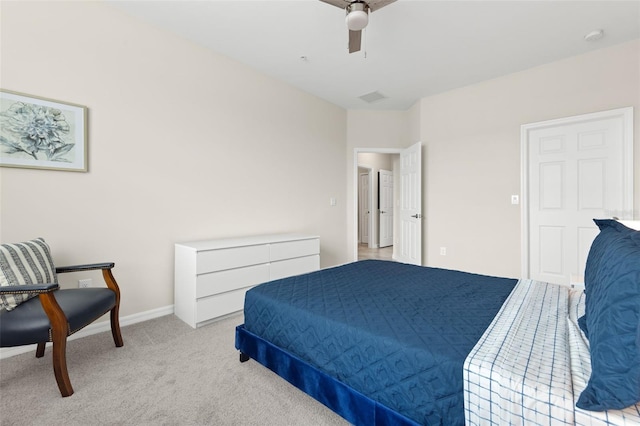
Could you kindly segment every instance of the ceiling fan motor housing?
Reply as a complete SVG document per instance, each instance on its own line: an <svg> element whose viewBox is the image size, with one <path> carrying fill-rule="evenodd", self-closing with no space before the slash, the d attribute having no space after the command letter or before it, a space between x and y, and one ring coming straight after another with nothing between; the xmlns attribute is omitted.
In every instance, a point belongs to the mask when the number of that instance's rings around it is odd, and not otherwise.
<svg viewBox="0 0 640 426"><path fill-rule="evenodd" d="M346 24L350 31L359 31L363 29L367 26L368 22L368 15L369 7L366 3L362 2L354 2L346 7Z"/></svg>

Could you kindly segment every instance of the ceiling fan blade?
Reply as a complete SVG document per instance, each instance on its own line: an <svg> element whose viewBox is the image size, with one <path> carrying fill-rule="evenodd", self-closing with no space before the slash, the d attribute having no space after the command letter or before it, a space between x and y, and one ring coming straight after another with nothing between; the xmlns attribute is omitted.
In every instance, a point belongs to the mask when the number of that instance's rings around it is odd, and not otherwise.
<svg viewBox="0 0 640 426"><path fill-rule="evenodd" d="M348 47L349 49L349 53L353 53L361 50L361 38L362 32L361 30L359 31L349 31L349 42Z"/></svg>
<svg viewBox="0 0 640 426"><path fill-rule="evenodd" d="M351 3L351 1L345 0L319 0L321 1L328 4L344 9Z"/></svg>
<svg viewBox="0 0 640 426"><path fill-rule="evenodd" d="M377 10L392 3L396 1L397 0L367 0L366 2L372 12Z"/></svg>

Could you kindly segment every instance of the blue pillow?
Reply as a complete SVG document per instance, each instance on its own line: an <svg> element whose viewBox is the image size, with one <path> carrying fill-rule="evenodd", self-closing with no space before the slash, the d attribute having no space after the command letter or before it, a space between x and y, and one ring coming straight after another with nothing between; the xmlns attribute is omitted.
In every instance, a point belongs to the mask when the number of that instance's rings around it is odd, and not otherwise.
<svg viewBox="0 0 640 426"><path fill-rule="evenodd" d="M588 410L597 411L612 409L623 409L640 401L640 232L596 221L605 235L597 244L603 244L594 250L590 280L587 284L585 273L586 307L586 327L588 331L592 371L588 384L578 399L577 407Z"/></svg>
<svg viewBox="0 0 640 426"><path fill-rule="evenodd" d="M637 232L612 219L594 219L594 221L599 228L600 232L593 241L587 259L584 276L585 290L585 303L586 307L584 316L579 318L578 323L582 330L588 338L588 332L586 319L589 315L589 311L591 306L590 299L590 288L594 284L595 276L603 256L612 242L627 235Z"/></svg>

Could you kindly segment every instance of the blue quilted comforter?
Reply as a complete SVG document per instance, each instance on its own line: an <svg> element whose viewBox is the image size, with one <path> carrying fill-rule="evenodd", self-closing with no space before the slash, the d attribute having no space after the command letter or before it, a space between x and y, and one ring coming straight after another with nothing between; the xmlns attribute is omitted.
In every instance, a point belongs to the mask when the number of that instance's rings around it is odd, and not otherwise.
<svg viewBox="0 0 640 426"><path fill-rule="evenodd" d="M463 392L463 364L466 357L488 326L515 285L517 280L383 261L368 260L262 284L248 291L245 300L245 329L282 348L385 406L421 424L464 425Z"/></svg>

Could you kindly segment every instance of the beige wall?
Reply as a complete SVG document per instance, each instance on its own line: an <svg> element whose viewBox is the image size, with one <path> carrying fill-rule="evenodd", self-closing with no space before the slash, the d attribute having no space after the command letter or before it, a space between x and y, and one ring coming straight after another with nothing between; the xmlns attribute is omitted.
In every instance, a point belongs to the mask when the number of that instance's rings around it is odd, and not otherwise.
<svg viewBox="0 0 640 426"><path fill-rule="evenodd" d="M115 272L123 288L123 316L172 304L173 298L173 243L186 240L287 231L311 232L322 237L322 267L354 259L354 150L402 149L419 140L423 141L424 191L423 264L515 277L520 274L520 209L510 204L510 195L520 192L520 125L531 122L627 106L635 106L636 219L640 213L640 136L640 43L635 41L423 99L407 111L346 111L139 21L98 2L2 2L0 64L2 88L84 105L89 108L89 173L0 168L0 241L13 241L42 236L52 244L57 264L111 260L118 264ZM438 255L441 246L447 247L447 257ZM337 207L328 206L331 196L337 199ZM81 276L65 281L70 286Z"/></svg>
<svg viewBox="0 0 640 426"><path fill-rule="evenodd" d="M423 145L423 264L495 275L518 277L521 271L521 219L520 206L511 204L510 195L520 193L520 127L524 124L563 117L629 106L635 106L635 217L640 218L640 51L640 41L634 41L444 93L422 99L406 112L348 111L347 168L350 179L353 148L407 147L419 139ZM440 256L440 247L447 247L447 256Z"/></svg>
<svg viewBox="0 0 640 426"><path fill-rule="evenodd" d="M156 28L151 27L98 2L3 2L1 20L1 88L88 106L89 116L89 173L0 168L0 241L11 242L42 236L51 244L56 264L113 261L123 295L122 316L143 312L173 304L173 244L180 241L279 232L305 232L320 235L322 267L347 261L345 175L344 161L346 141L346 111ZM65 278L64 286L73 286L79 277ZM338 206L330 207L329 198L336 197Z"/></svg>
<svg viewBox="0 0 640 426"><path fill-rule="evenodd" d="M634 41L543 66L424 99L420 101L421 135L427 153L424 180L426 224L424 232L427 237L423 258L428 265L506 276L519 277L521 269L521 251L520 206L510 204L510 194L520 194L520 126L528 123L629 106L635 107L635 211L638 218L640 198L640 109L640 42ZM447 256L439 256L439 247L447 247Z"/></svg>

